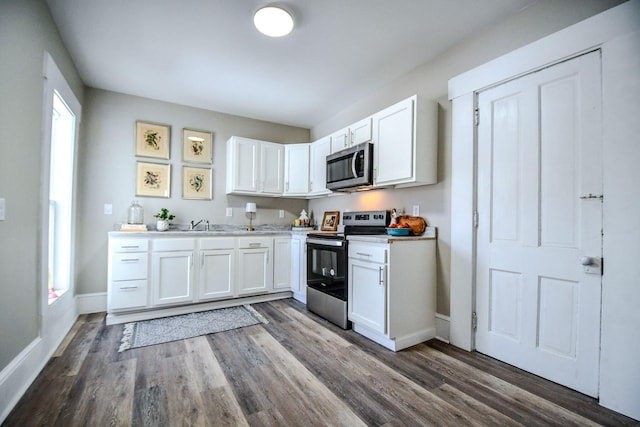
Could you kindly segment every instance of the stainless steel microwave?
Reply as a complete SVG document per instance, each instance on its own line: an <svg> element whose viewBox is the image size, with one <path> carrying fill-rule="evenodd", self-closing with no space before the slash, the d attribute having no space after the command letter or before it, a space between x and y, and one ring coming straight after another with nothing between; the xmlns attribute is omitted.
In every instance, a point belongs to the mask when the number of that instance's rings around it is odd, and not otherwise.
<svg viewBox="0 0 640 427"><path fill-rule="evenodd" d="M372 186L373 184L373 144L370 142L365 142L335 153L331 154L326 157L326 186L329 190L338 191L352 191Z"/></svg>

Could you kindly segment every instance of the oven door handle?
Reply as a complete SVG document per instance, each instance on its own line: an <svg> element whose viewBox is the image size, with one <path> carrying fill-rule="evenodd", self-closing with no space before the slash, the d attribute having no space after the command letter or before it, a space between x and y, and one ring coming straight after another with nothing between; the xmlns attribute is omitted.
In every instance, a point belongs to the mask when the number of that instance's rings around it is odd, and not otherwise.
<svg viewBox="0 0 640 427"><path fill-rule="evenodd" d="M311 244L323 246L328 246L339 247L343 246L344 242L343 240L320 239L307 238L306 242Z"/></svg>

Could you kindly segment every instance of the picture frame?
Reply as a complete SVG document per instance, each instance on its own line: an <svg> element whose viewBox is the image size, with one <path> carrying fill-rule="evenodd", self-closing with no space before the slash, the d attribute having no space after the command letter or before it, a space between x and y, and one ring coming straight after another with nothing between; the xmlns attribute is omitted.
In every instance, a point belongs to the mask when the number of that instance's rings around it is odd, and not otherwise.
<svg viewBox="0 0 640 427"><path fill-rule="evenodd" d="M321 225L321 231L336 231L338 226L340 215L340 211L329 211L324 213L323 219Z"/></svg>
<svg viewBox="0 0 640 427"><path fill-rule="evenodd" d="M212 200L212 169L210 168L193 167L189 166L183 166L183 172L182 199L202 200Z"/></svg>
<svg viewBox="0 0 640 427"><path fill-rule="evenodd" d="M170 126L162 124L142 121L138 120L135 125L135 155L139 157L148 157L168 160L170 157Z"/></svg>
<svg viewBox="0 0 640 427"><path fill-rule="evenodd" d="M195 163L212 164L213 160L213 144L213 133L211 132L185 128L183 128L182 137L183 152L182 156L184 162Z"/></svg>
<svg viewBox="0 0 640 427"><path fill-rule="evenodd" d="M170 198L171 165L167 164L144 162L136 162L136 196Z"/></svg>

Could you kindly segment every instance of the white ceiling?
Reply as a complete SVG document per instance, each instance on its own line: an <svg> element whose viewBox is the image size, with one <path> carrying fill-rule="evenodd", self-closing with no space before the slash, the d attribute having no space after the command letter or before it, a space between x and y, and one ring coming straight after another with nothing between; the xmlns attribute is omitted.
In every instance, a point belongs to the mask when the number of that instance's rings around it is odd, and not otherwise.
<svg viewBox="0 0 640 427"><path fill-rule="evenodd" d="M290 36L275 39L261 35L252 25L253 12L271 2L264 0L47 0L55 21L84 82L92 87L275 122L310 128L434 57L473 34L514 14L537 0L293 0L278 2L293 14L295 26Z"/></svg>

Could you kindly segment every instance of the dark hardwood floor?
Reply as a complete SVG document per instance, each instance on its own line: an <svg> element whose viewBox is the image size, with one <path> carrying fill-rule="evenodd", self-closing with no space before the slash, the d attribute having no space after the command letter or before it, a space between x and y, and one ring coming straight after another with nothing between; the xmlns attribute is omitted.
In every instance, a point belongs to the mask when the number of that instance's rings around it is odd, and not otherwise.
<svg viewBox="0 0 640 427"><path fill-rule="evenodd" d="M640 425L635 421L599 406L595 400L477 353L469 353L435 340L394 353L351 331L344 331L306 311L306 307L292 299L253 305L270 321L266 324L117 353L123 325L106 326L103 314L81 316L59 349L5 421L2 426L105 426L109 425L172 426L200 425L205 426L312 426L321 425L340 426L511 425L541 426Z"/></svg>

